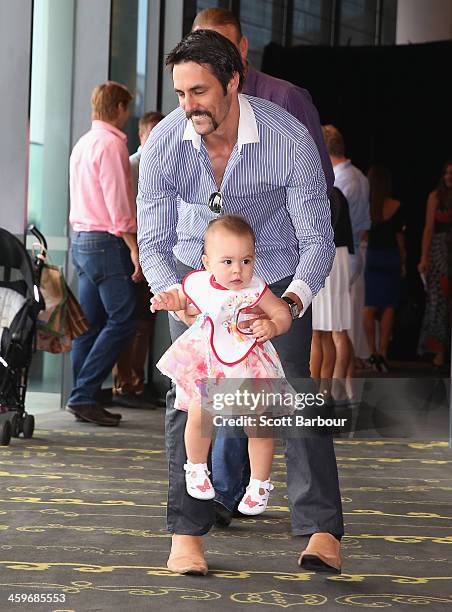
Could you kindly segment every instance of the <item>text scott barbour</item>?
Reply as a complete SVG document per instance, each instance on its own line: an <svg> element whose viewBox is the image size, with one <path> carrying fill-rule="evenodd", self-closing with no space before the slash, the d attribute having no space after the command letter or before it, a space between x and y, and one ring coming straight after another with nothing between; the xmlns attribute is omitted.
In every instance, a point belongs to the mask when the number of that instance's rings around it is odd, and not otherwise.
<svg viewBox="0 0 452 612"><path fill-rule="evenodd" d="M258 416L242 415L236 417L216 415L213 418L213 424L218 427L224 426L235 427L254 427L258 426L281 427L289 427L293 426L302 427L344 427L347 421L347 418L326 418L319 416L309 418L302 415L290 415L274 417L275 416L262 415Z"/></svg>

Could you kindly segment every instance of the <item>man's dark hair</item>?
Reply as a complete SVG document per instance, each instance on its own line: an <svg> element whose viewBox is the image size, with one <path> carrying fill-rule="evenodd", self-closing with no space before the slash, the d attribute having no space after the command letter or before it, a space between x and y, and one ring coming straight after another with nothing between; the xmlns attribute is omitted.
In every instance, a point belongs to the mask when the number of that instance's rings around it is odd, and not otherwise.
<svg viewBox="0 0 452 612"><path fill-rule="evenodd" d="M186 35L167 56L166 65L172 70L174 66L184 62L194 62L200 65L207 67L218 80L222 86L225 96L227 92L227 85L235 73L239 73L239 84L238 91L241 91L244 80L244 70L241 57L235 45L222 35L212 30L204 29L199 29Z"/></svg>

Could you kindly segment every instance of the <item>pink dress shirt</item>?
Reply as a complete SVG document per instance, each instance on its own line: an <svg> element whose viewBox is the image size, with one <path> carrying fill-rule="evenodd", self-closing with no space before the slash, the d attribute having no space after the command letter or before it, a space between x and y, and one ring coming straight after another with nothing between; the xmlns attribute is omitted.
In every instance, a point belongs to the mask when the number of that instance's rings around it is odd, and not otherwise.
<svg viewBox="0 0 452 612"><path fill-rule="evenodd" d="M81 137L74 147L70 159L70 194L71 204L69 220L74 231L105 231L117 236L127 233L136 233L136 206L133 198L132 179L128 152L126 144L127 138L123 132L111 124L100 120L94 120L90 131Z"/></svg>

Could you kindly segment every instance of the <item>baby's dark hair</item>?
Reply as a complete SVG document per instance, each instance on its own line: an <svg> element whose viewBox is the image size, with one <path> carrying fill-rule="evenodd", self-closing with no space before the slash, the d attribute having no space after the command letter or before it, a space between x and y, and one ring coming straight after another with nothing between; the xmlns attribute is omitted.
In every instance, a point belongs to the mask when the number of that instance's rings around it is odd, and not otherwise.
<svg viewBox="0 0 452 612"><path fill-rule="evenodd" d="M206 230L204 238L204 243L205 243L210 232L214 229L224 228L232 233L243 236L247 235L251 237L254 245L256 241L255 234L249 223L242 217L238 215L222 215L210 221Z"/></svg>

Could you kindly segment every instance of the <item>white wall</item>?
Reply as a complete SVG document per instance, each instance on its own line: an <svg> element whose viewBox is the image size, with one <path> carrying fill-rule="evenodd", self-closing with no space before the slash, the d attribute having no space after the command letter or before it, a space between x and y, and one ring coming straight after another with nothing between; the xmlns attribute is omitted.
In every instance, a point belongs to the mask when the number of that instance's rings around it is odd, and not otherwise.
<svg viewBox="0 0 452 612"><path fill-rule="evenodd" d="M160 0L148 0L147 44L146 70L145 73L145 101L144 106L145 110L158 108L158 83L160 67L159 60L160 19Z"/></svg>
<svg viewBox="0 0 452 612"><path fill-rule="evenodd" d="M174 89L171 73L164 67L164 63L166 56L176 45L182 39L183 17L183 3L179 0L166 0L165 9L164 40L163 76L162 83L162 97L161 110L164 114L168 114L178 106L178 101Z"/></svg>
<svg viewBox="0 0 452 612"><path fill-rule="evenodd" d="M90 129L91 123L91 94L94 87L108 79L110 44L110 0L77 0L76 5L73 77L72 144L79 140L80 136Z"/></svg>
<svg viewBox="0 0 452 612"><path fill-rule="evenodd" d="M26 178L28 170L28 113L32 4L32 0L21 0L21 2L10 2L0 1L0 81L2 85L0 123L1 144L0 149L0 225L13 233L22 234L24 230L26 202Z"/></svg>
<svg viewBox="0 0 452 612"><path fill-rule="evenodd" d="M396 44L420 43L452 39L452 0L398 0L396 39Z"/></svg>

